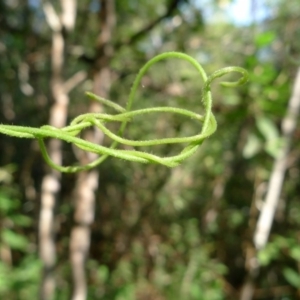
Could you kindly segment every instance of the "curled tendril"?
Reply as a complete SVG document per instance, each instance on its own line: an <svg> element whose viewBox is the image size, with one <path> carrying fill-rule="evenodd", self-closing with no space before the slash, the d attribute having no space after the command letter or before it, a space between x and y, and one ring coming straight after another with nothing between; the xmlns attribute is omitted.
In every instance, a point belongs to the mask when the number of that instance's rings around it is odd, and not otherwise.
<svg viewBox="0 0 300 300"><path fill-rule="evenodd" d="M212 112L212 107L211 84L213 80L232 72L239 72L242 76L238 81L232 82L223 82L222 85L233 87L243 84L247 81L248 75L244 69L237 67L229 67L221 69L208 76L206 74L201 65L193 58L185 54L177 52L168 52L156 56L146 63L140 70L136 77L131 89L126 108L124 108L109 100L100 97L91 93L87 92L87 96L101 103L114 109L117 114L92 113L88 113L80 115L73 120L70 125L63 128L57 128L47 125L37 128L9 125L0 125L0 132L14 137L25 138L33 138L37 139L43 156L47 163L56 170L63 172L76 172L82 170L88 170L98 165L110 156L141 163L156 163L170 167L174 167L193 154L206 138L213 134L216 130L217 126L216 120ZM205 112L203 116L191 111L185 109L172 107L157 107L135 110L131 110L134 98L143 76L151 66L157 62L169 58L177 58L186 60L194 66L198 72L203 82L202 100ZM185 137L179 137L137 141L123 138L123 134L127 124L137 115L147 114L161 112L180 114L192 118L202 123L202 127L199 133L193 136ZM47 138L53 138L62 140L73 144L82 150L100 155L98 159L84 166L60 166L53 162L49 156L44 141ZM118 144L128 145L133 147L150 146L165 144L174 144L176 143L187 143L187 145L179 154L169 157L162 157L145 152L136 150L130 150L116 149ZM111 146L107 147L90 142L78 137L79 132L89 127L96 127L113 140ZM109 130L104 124L108 122L121 122L120 128L117 134Z"/></svg>

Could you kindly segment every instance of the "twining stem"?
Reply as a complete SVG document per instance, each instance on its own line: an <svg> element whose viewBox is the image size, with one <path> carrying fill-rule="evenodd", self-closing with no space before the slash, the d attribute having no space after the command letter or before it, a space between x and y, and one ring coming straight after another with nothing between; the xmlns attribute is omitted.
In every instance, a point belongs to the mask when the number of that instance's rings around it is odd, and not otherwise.
<svg viewBox="0 0 300 300"><path fill-rule="evenodd" d="M175 52L166 52L155 57L150 60L141 68L134 81L127 102L126 109L111 101L88 92L85 95L101 103L114 109L118 114L92 113L82 114L78 116L67 126L63 128L57 128L47 125L37 128L9 125L0 125L0 132L12 136L22 138L33 138L37 139L43 156L47 163L53 168L62 172L76 172L82 170L88 170L98 165L102 162L109 156L142 163L155 163L164 165L170 167L174 167L193 154L203 142L208 137L216 131L217 123L212 111L212 105L211 84L213 80L232 72L236 72L242 75L237 81L231 82L221 82L223 86L234 87L243 84L247 81L248 77L247 71L239 67L229 67L221 69L208 76L206 74L201 65L192 57L183 53ZM204 107L204 116L182 108L170 107L155 107L135 110L131 110L136 93L143 76L151 66L160 61L168 58L174 58L186 60L196 69L200 76L203 83L202 94L201 100ZM127 123L132 121L136 116L150 113L171 113L183 115L198 121L202 124L201 131L196 135L185 137L166 138L137 141L123 138L123 134L125 130ZM75 145L82 150L98 154L100 157L94 161L84 166L59 166L52 161L47 152L44 142L44 138L54 138L62 140ZM138 150L128 150L116 149L119 144L128 145L136 147L147 146L151 146L176 143L188 143L179 154L169 157L162 157ZM110 147L102 146L85 140L77 136L82 130L92 126L96 127L113 140L113 142ZM104 125L109 122L122 122L116 135Z"/></svg>

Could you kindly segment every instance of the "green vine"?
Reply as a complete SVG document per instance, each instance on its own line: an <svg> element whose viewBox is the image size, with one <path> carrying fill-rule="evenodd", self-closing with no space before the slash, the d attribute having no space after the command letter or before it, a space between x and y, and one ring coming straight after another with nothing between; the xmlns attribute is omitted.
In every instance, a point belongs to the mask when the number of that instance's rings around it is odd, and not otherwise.
<svg viewBox="0 0 300 300"><path fill-rule="evenodd" d="M126 109L109 100L100 97L91 93L87 92L87 96L102 103L103 104L112 108L117 112L115 115L102 113L88 113L80 115L73 120L70 125L63 128L57 128L47 125L37 128L9 125L0 125L0 132L14 137L25 138L33 138L37 139L43 156L47 163L56 170L63 172L76 172L82 170L88 170L98 165L110 156L141 163L156 163L170 167L174 167L193 154L206 138L213 134L216 130L217 126L216 120L212 112L212 107L211 84L214 79L225 75L232 72L239 72L242 76L238 81L232 82L222 82L221 85L233 87L243 84L247 81L248 75L245 69L238 67L229 67L221 69L208 76L206 74L201 65L194 59L188 55L177 52L168 52L156 56L146 63L140 70L136 77L131 90L126 107ZM169 58L176 58L183 59L191 63L195 67L203 81L202 101L204 106L205 112L204 116L185 109L172 107L157 107L135 110L131 110L134 98L143 76L151 66L157 62ZM184 115L194 119L203 124L200 133L193 136L168 138L138 141L126 139L122 137L127 124L137 115L147 114L157 112L164 112ZM61 166L54 163L49 156L44 141L47 138L53 138L62 140L73 144L82 150L100 155L98 159L84 166ZM150 146L165 144L174 144L176 143L188 143L180 153L174 156L168 157L162 157L145 152L134 150L128 150L116 149L118 144L128 145L133 147ZM81 131L90 127L96 127L113 140L113 142L110 147L102 146L85 140L77 136ZM104 125L108 122L121 122L120 129L116 135Z"/></svg>

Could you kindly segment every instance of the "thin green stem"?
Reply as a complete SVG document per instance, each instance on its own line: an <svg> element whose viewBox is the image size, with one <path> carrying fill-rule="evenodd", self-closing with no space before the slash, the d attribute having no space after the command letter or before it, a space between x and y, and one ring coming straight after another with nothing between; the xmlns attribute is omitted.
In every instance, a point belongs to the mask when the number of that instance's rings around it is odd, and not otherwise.
<svg viewBox="0 0 300 300"><path fill-rule="evenodd" d="M229 67L221 69L208 76L206 74L201 65L193 58L185 54L177 52L168 52L159 55L151 59L141 68L134 81L127 102L126 109L111 101L88 92L87 96L115 110L118 114L92 113L88 113L80 115L73 120L70 125L60 129L47 125L37 128L9 125L0 125L0 133L15 137L24 138L33 138L37 139L43 156L46 162L53 168L62 172L76 172L82 170L87 170L97 166L101 163L109 156L136 162L145 163L155 163L171 167L175 167L194 153L207 137L211 135L216 131L217 123L212 111L212 105L211 84L213 80L232 72L239 72L241 76L238 81L232 82L222 82L221 84L225 86L234 87L243 84L247 81L248 75L244 69L237 67ZM155 107L143 109L132 110L132 105L141 81L146 72L155 64L159 61L170 58L183 59L190 63L197 71L203 83L202 95L201 97L204 108L204 116L182 108L170 107ZM143 140L137 141L124 138L123 134L126 128L127 123L131 121L137 116L151 113L170 113L182 115L197 121L200 125L199 133L192 136ZM84 166L62 166L55 164L49 156L44 141L47 138L55 138L72 144L85 151L98 154L100 157L94 161ZM133 147L150 146L180 143L187 144L179 154L169 157L162 157L134 149L128 150L116 149L117 145L121 144ZM78 137L81 131L90 127L96 127L113 140L111 146L107 147L90 142ZM104 125L109 122L120 122L121 124L117 134L114 133Z"/></svg>

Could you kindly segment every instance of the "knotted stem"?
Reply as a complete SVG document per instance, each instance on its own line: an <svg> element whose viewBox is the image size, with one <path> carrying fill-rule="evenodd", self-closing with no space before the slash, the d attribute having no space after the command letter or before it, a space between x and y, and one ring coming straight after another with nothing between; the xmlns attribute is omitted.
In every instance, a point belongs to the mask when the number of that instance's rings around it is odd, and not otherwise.
<svg viewBox="0 0 300 300"><path fill-rule="evenodd" d="M101 97L88 92L86 93L88 97L101 102L104 105L113 108L117 114L93 113L82 114L78 116L67 126L63 128L57 128L47 125L37 128L9 125L0 125L0 132L7 135L22 138L33 138L37 139L43 156L46 162L55 169L62 172L75 172L90 169L98 165L102 162L109 156L142 163L156 163L170 167L174 167L178 165L184 160L192 155L204 141L208 137L216 131L217 123L212 111L212 105L211 84L214 79L225 75L232 72L239 72L242 76L238 81L220 83L226 86L234 87L243 84L247 81L248 75L244 69L237 67L229 67L218 70L211 75L207 76L201 65L194 59L190 56L179 52L168 52L156 56L147 62L140 70L135 79L130 92L126 108L120 106L110 100ZM176 58L188 61L197 71L203 83L202 94L201 98L204 108L204 116L182 108L170 107L155 107L135 110L131 110L136 93L142 78L149 68L159 61L170 58ZM135 116L153 113L161 113L161 112L177 114L183 115L196 120L202 124L201 129L198 134L192 136L184 137L165 138L139 141L127 139L122 136L128 122L132 121ZM82 150L98 154L99 158L89 164L82 166L61 166L54 163L49 156L44 141L47 138L56 138L73 144ZM118 144L129 145L134 147L151 146L166 144L174 144L176 143L188 143L179 154L168 157L163 157L137 150L129 150L117 149ZM103 146L90 142L78 137L81 131L90 127L96 127L113 140L113 142L110 147ZM120 122L120 128L116 135L104 125L109 122Z"/></svg>

